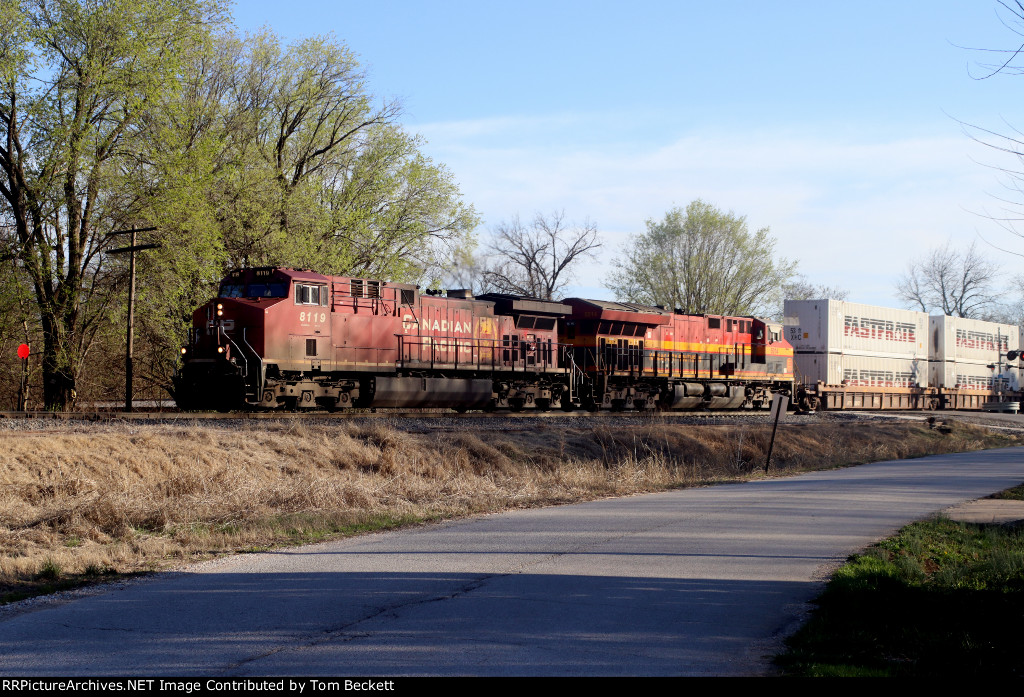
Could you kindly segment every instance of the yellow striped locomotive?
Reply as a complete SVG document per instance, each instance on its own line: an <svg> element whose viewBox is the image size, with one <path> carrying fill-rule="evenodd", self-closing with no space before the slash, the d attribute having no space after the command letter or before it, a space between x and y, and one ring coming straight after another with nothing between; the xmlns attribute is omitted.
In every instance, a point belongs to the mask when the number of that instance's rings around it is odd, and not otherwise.
<svg viewBox="0 0 1024 697"><path fill-rule="evenodd" d="M793 384L793 348L782 337L782 326L758 318L685 314L637 304L571 298L564 302L573 309L562 321L560 340L566 345L570 370L574 373L580 404L586 408L639 409L655 407L673 409L763 407L770 403L772 393L792 394Z"/></svg>
<svg viewBox="0 0 1024 697"><path fill-rule="evenodd" d="M222 281L218 296L195 311L188 343L182 349L182 364L174 379L174 396L181 409L303 409L448 407L460 411L475 409L673 409L763 407L775 392L790 394L793 388L793 349L782 336L782 327L757 318L690 315L642 305L578 299L554 302L503 294L472 296L467 291L430 292L412 285L321 274L276 267L235 270Z"/></svg>

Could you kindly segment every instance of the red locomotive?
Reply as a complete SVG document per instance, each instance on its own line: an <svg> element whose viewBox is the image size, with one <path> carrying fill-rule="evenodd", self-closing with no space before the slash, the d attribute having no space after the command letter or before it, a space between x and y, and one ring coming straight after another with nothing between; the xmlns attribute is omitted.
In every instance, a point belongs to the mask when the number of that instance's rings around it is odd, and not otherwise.
<svg viewBox="0 0 1024 697"><path fill-rule="evenodd" d="M584 407L595 408L603 405L614 409L659 407L672 409L761 407L770 402L772 393L792 394L793 382L793 348L782 338L782 326L756 318L685 314L637 304L572 298L565 301L574 311L563 322L560 340L571 348L572 367L583 375L580 399Z"/></svg>
<svg viewBox="0 0 1024 697"><path fill-rule="evenodd" d="M763 406L773 391L790 392L793 386L792 349L781 337L781 327L750 318L685 315L639 305L572 299L561 303L501 294L471 296L465 291L449 291L446 297L411 285L270 267L235 270L222 281L218 297L195 311L188 345L182 348L183 365L174 380L175 398L181 409L278 409L369 407L448 407L456 410L572 407L625 409Z"/></svg>

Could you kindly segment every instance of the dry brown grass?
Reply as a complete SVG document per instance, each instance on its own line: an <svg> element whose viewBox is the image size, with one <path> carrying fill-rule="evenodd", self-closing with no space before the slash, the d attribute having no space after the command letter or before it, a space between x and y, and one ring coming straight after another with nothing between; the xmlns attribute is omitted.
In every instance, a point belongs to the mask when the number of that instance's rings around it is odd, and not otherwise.
<svg viewBox="0 0 1024 697"><path fill-rule="evenodd" d="M211 554L323 539L361 530L470 514L569 502L761 476L770 430L764 426L687 426L653 422L644 428L603 425L584 429L545 424L529 432L406 433L382 423L312 424L295 422L254 422L240 429L206 425L121 425L43 433L10 432L0 435L0 599L60 583L157 568ZM780 427L773 460L776 471L793 471L1015 444L1017 439L962 424L943 434L916 423L821 423Z"/></svg>

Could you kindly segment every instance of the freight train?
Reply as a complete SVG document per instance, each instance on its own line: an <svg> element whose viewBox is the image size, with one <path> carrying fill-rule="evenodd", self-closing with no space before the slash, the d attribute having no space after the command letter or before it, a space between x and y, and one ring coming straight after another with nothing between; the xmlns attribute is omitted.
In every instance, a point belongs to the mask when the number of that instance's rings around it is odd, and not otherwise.
<svg viewBox="0 0 1024 697"><path fill-rule="evenodd" d="M267 267L235 270L222 281L217 297L195 310L188 342L181 350L182 365L174 378L174 398L182 410L398 408L447 407L458 411L502 409L624 410L765 407L774 393L793 393L793 347L784 339L782 325L757 318L686 314L660 307L573 298L560 303L504 294L471 295L466 291L432 292L408 284L316 274L310 271Z"/></svg>
<svg viewBox="0 0 1024 697"><path fill-rule="evenodd" d="M473 296L467 291L421 291L419 286L368 279L326 276L306 270L268 267L232 271L222 282L217 297L197 309L172 390L182 410L282 410L368 408L448 408L456 410L614 410L767 408L774 394L788 395L795 409L858 408L895 409L982 408L994 401L1019 399L1018 328L831 300L788 302L781 324L760 318L684 314L677 310L630 303L572 298L559 302L495 293Z"/></svg>

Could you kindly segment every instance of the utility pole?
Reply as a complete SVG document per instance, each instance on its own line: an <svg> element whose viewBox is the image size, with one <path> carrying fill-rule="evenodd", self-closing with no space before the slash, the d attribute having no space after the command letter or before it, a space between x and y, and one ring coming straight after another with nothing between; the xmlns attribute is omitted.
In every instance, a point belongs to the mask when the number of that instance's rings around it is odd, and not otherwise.
<svg viewBox="0 0 1024 697"><path fill-rule="evenodd" d="M128 301L128 310L126 334L126 346L125 367L126 379L125 412L132 412L133 378L133 345L135 280L136 276L135 265L137 251L159 248L161 244L136 244L136 233L154 231L156 227L141 228L137 229L133 225L131 229L112 232L107 236L130 234L130 246L109 250L110 254L130 253L130 279Z"/></svg>

